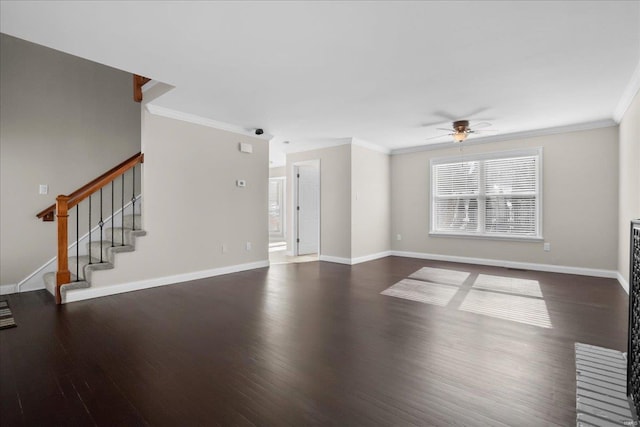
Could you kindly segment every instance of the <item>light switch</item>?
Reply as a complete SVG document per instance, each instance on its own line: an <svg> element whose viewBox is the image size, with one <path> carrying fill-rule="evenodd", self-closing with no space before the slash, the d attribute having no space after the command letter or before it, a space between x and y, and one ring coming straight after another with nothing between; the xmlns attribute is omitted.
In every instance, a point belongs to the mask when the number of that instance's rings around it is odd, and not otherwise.
<svg viewBox="0 0 640 427"><path fill-rule="evenodd" d="M40 184L39 187L39 193L40 195L44 195L48 194L48 185L44 184Z"/></svg>

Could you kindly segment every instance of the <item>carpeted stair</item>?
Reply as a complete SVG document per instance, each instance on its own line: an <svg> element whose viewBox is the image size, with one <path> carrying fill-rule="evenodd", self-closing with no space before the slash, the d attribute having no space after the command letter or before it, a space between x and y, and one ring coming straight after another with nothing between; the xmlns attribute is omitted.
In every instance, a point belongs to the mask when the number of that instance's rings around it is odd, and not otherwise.
<svg viewBox="0 0 640 427"><path fill-rule="evenodd" d="M71 283L62 285L61 290L63 302L67 291L91 287L91 276L94 271L113 269L117 253L135 251L136 238L147 234L142 228L142 215L126 215L123 220L123 227L117 227L105 229L102 244L99 240L90 242L91 250L89 251L89 243L87 243L87 252L91 254L91 263L88 255L74 256L69 256L69 270L71 274ZM56 278L56 272L51 272L44 275L45 288L55 296ZM135 220L135 230L132 228ZM102 250L102 263L100 257Z"/></svg>

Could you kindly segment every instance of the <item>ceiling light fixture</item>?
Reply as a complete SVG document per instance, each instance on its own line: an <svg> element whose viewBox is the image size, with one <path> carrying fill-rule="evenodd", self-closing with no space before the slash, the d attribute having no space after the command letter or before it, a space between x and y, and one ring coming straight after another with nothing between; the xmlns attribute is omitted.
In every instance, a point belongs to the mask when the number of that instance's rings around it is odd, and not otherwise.
<svg viewBox="0 0 640 427"><path fill-rule="evenodd" d="M464 131L456 131L456 132L452 134L453 138L456 142L463 142L467 137L467 133Z"/></svg>

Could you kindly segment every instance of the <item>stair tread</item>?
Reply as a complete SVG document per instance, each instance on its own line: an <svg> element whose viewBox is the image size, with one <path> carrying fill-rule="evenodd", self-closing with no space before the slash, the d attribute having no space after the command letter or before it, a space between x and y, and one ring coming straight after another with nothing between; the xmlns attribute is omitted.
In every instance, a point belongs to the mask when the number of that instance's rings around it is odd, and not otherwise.
<svg viewBox="0 0 640 427"><path fill-rule="evenodd" d="M127 214L122 218L123 224L117 227L109 227L104 230L103 240L93 240L87 243L87 247L91 247L91 255L69 256L68 261L71 274L71 282L61 286L61 292L64 294L75 289L82 289L91 287L90 280L92 272L100 270L114 269L113 258L114 253L135 251L135 238L148 234L142 228L142 214ZM55 295L56 279L56 272L50 272L43 275L44 286L51 294ZM100 249L102 249L103 260L100 262ZM76 276L75 271L80 273L81 278ZM86 273L88 280L84 278Z"/></svg>

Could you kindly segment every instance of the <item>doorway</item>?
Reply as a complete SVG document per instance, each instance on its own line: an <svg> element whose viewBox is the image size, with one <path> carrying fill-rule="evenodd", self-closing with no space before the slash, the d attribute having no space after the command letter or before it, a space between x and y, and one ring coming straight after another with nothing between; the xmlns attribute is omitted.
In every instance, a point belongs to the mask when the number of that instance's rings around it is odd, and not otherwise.
<svg viewBox="0 0 640 427"><path fill-rule="evenodd" d="M296 256L319 254L320 244L320 173L319 160L307 162L302 162L295 164L293 170L294 186L294 224L293 255Z"/></svg>

